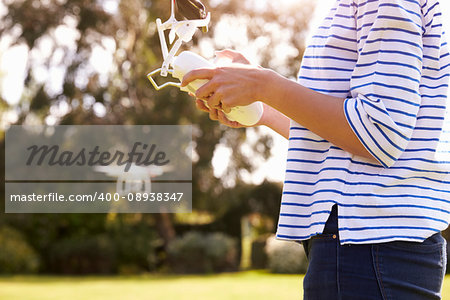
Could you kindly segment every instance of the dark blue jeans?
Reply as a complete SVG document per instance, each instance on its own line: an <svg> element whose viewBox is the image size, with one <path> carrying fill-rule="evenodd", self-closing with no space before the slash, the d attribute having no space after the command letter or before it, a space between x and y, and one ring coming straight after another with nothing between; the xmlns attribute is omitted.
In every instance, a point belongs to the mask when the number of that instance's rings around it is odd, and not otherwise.
<svg viewBox="0 0 450 300"><path fill-rule="evenodd" d="M340 245L339 240L336 210L334 206L333 211L322 234L302 243L309 259L309 267L303 283L305 300L412 300L439 299L445 271L446 261L446 241L439 232L421 243L398 241L378 244L356 245Z"/></svg>

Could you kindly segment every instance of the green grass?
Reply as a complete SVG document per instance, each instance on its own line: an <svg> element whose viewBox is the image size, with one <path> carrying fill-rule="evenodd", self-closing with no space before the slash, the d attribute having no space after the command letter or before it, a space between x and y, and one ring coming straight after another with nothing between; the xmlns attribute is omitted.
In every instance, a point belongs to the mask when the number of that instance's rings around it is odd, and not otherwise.
<svg viewBox="0 0 450 300"><path fill-rule="evenodd" d="M29 300L38 300L62 299L66 300L79 299L106 299L110 300L119 299L175 299L179 300L188 299L234 299L300 299L302 283L302 277L298 275L278 275L270 274L264 271L249 271L247 272L229 273L217 275L195 276L161 276L155 275L133 276L97 277L69 277L25 276L0 277L0 299ZM443 299L450 300L450 276L447 276L444 286Z"/></svg>

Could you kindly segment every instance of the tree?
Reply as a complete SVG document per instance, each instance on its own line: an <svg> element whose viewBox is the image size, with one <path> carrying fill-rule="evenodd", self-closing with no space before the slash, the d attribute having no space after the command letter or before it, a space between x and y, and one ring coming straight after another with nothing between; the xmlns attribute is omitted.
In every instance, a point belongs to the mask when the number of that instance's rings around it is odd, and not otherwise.
<svg viewBox="0 0 450 300"><path fill-rule="evenodd" d="M160 66L162 59L159 40L155 25L155 18L167 19L170 13L170 1L164 0L91 1L87 0L4 0L7 13L0 20L0 38L7 37L11 40L10 45L26 45L29 53L25 72L24 91L19 103L8 108L18 112L17 124L47 123L52 124L193 124L196 159L193 165L193 189L194 209L210 210L213 214L220 206L223 211L234 205L220 199L225 190L224 179L214 177L211 161L218 144L223 143L234 152L227 173L226 180L232 180L238 185L245 184L240 175L243 170L252 171L254 167L252 160L253 156L267 157L270 153L271 137L261 136L251 155L244 153L241 148L246 139L246 129L230 130L208 119L207 115L196 110L190 97L174 89L168 89L157 92L153 90L146 77L148 72ZM244 1L231 0L206 3L213 15L210 33L197 34L193 42L184 48L193 48L207 56L212 56L206 49L237 48L252 46L258 54L255 63L276 69L285 75L292 77L298 68L304 48L303 39L312 7L306 0L289 7L282 7L276 2L250 0ZM150 222L157 225L161 236L167 241L173 236L172 215L147 215ZM240 44L235 39L222 37L223 28L234 24L240 24L239 30L248 40ZM53 216L55 227L64 227L66 223L61 216ZM99 223L105 222L105 216L77 215L78 219L98 218ZM98 66L96 59L99 55L109 58L109 64ZM282 56L273 54L284 49L287 53ZM51 79L52 74L59 74L55 80ZM47 218L42 215L35 218Z"/></svg>

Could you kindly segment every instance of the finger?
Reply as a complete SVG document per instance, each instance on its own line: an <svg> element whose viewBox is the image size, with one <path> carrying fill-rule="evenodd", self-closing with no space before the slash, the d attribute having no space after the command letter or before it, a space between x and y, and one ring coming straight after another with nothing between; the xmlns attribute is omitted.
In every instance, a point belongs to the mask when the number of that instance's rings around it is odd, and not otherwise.
<svg viewBox="0 0 450 300"><path fill-rule="evenodd" d="M206 99L210 97L216 92L217 86L216 82L214 80L210 80L199 88L198 89L195 94L197 98L204 99Z"/></svg>
<svg viewBox="0 0 450 300"><path fill-rule="evenodd" d="M231 107L227 105L222 102L221 103L221 108L223 112L227 113L231 112Z"/></svg>
<svg viewBox="0 0 450 300"><path fill-rule="evenodd" d="M219 122L227 126L234 128L240 128L244 127L243 125L235 121L232 121L228 119L223 111L218 111L218 118Z"/></svg>
<svg viewBox="0 0 450 300"><path fill-rule="evenodd" d="M216 93L213 94L213 95L205 99L203 98L201 99L204 99L208 107L212 109L217 109L217 108L221 109L221 103L222 97L220 94Z"/></svg>
<svg viewBox="0 0 450 300"><path fill-rule="evenodd" d="M219 92L223 95L227 95L226 97L222 96L221 101L223 110L227 113L229 113L230 112L232 108L237 106L242 102L242 98L241 97L231 93L230 92L229 90L222 88Z"/></svg>
<svg viewBox="0 0 450 300"><path fill-rule="evenodd" d="M219 111L218 114L218 118L219 122L225 125L230 126L231 121L228 119L223 111Z"/></svg>
<svg viewBox="0 0 450 300"><path fill-rule="evenodd" d="M200 79L202 79L211 80L215 73L215 69L207 68L203 68L201 69L196 69L192 71L191 71L184 75L181 85L183 87L187 85L191 82Z"/></svg>
<svg viewBox="0 0 450 300"><path fill-rule="evenodd" d="M212 109L209 111L209 115L210 119L215 121L218 120L218 110L216 109Z"/></svg>
<svg viewBox="0 0 450 300"><path fill-rule="evenodd" d="M196 99L196 107L200 110L204 111L205 112L209 112L209 108L205 105L203 100L199 99Z"/></svg>

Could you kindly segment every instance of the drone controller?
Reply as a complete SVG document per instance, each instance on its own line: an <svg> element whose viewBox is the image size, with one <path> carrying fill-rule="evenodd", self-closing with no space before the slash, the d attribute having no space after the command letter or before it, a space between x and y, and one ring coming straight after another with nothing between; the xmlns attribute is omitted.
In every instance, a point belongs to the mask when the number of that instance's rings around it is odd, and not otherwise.
<svg viewBox="0 0 450 300"><path fill-rule="evenodd" d="M210 13L206 14L204 7L198 0L191 0L179 1L173 0L171 17L163 24L160 19L156 20L164 61L161 68L153 71L147 75L148 78L156 90L162 89L168 86L174 86L180 88L182 91L194 93L203 85L208 81L206 80L195 80L185 87L181 87L181 81L185 74L193 70L201 68L214 68L215 64L192 52L188 51L183 51L177 57L176 55L183 42L189 42L192 38L197 28L201 28L206 30L210 20ZM241 124L247 126L255 125L260 119L263 113L263 104L258 101L246 106L238 106L231 108L231 111L225 114L228 119L232 121L236 121ZM153 78L158 73L165 78L169 73L180 82L167 82L159 86ZM193 20L189 19L181 21L177 21L175 17L175 7L178 7L178 12L187 18L196 17ZM170 45L174 44L169 52L165 37L164 31L170 29L169 38Z"/></svg>

